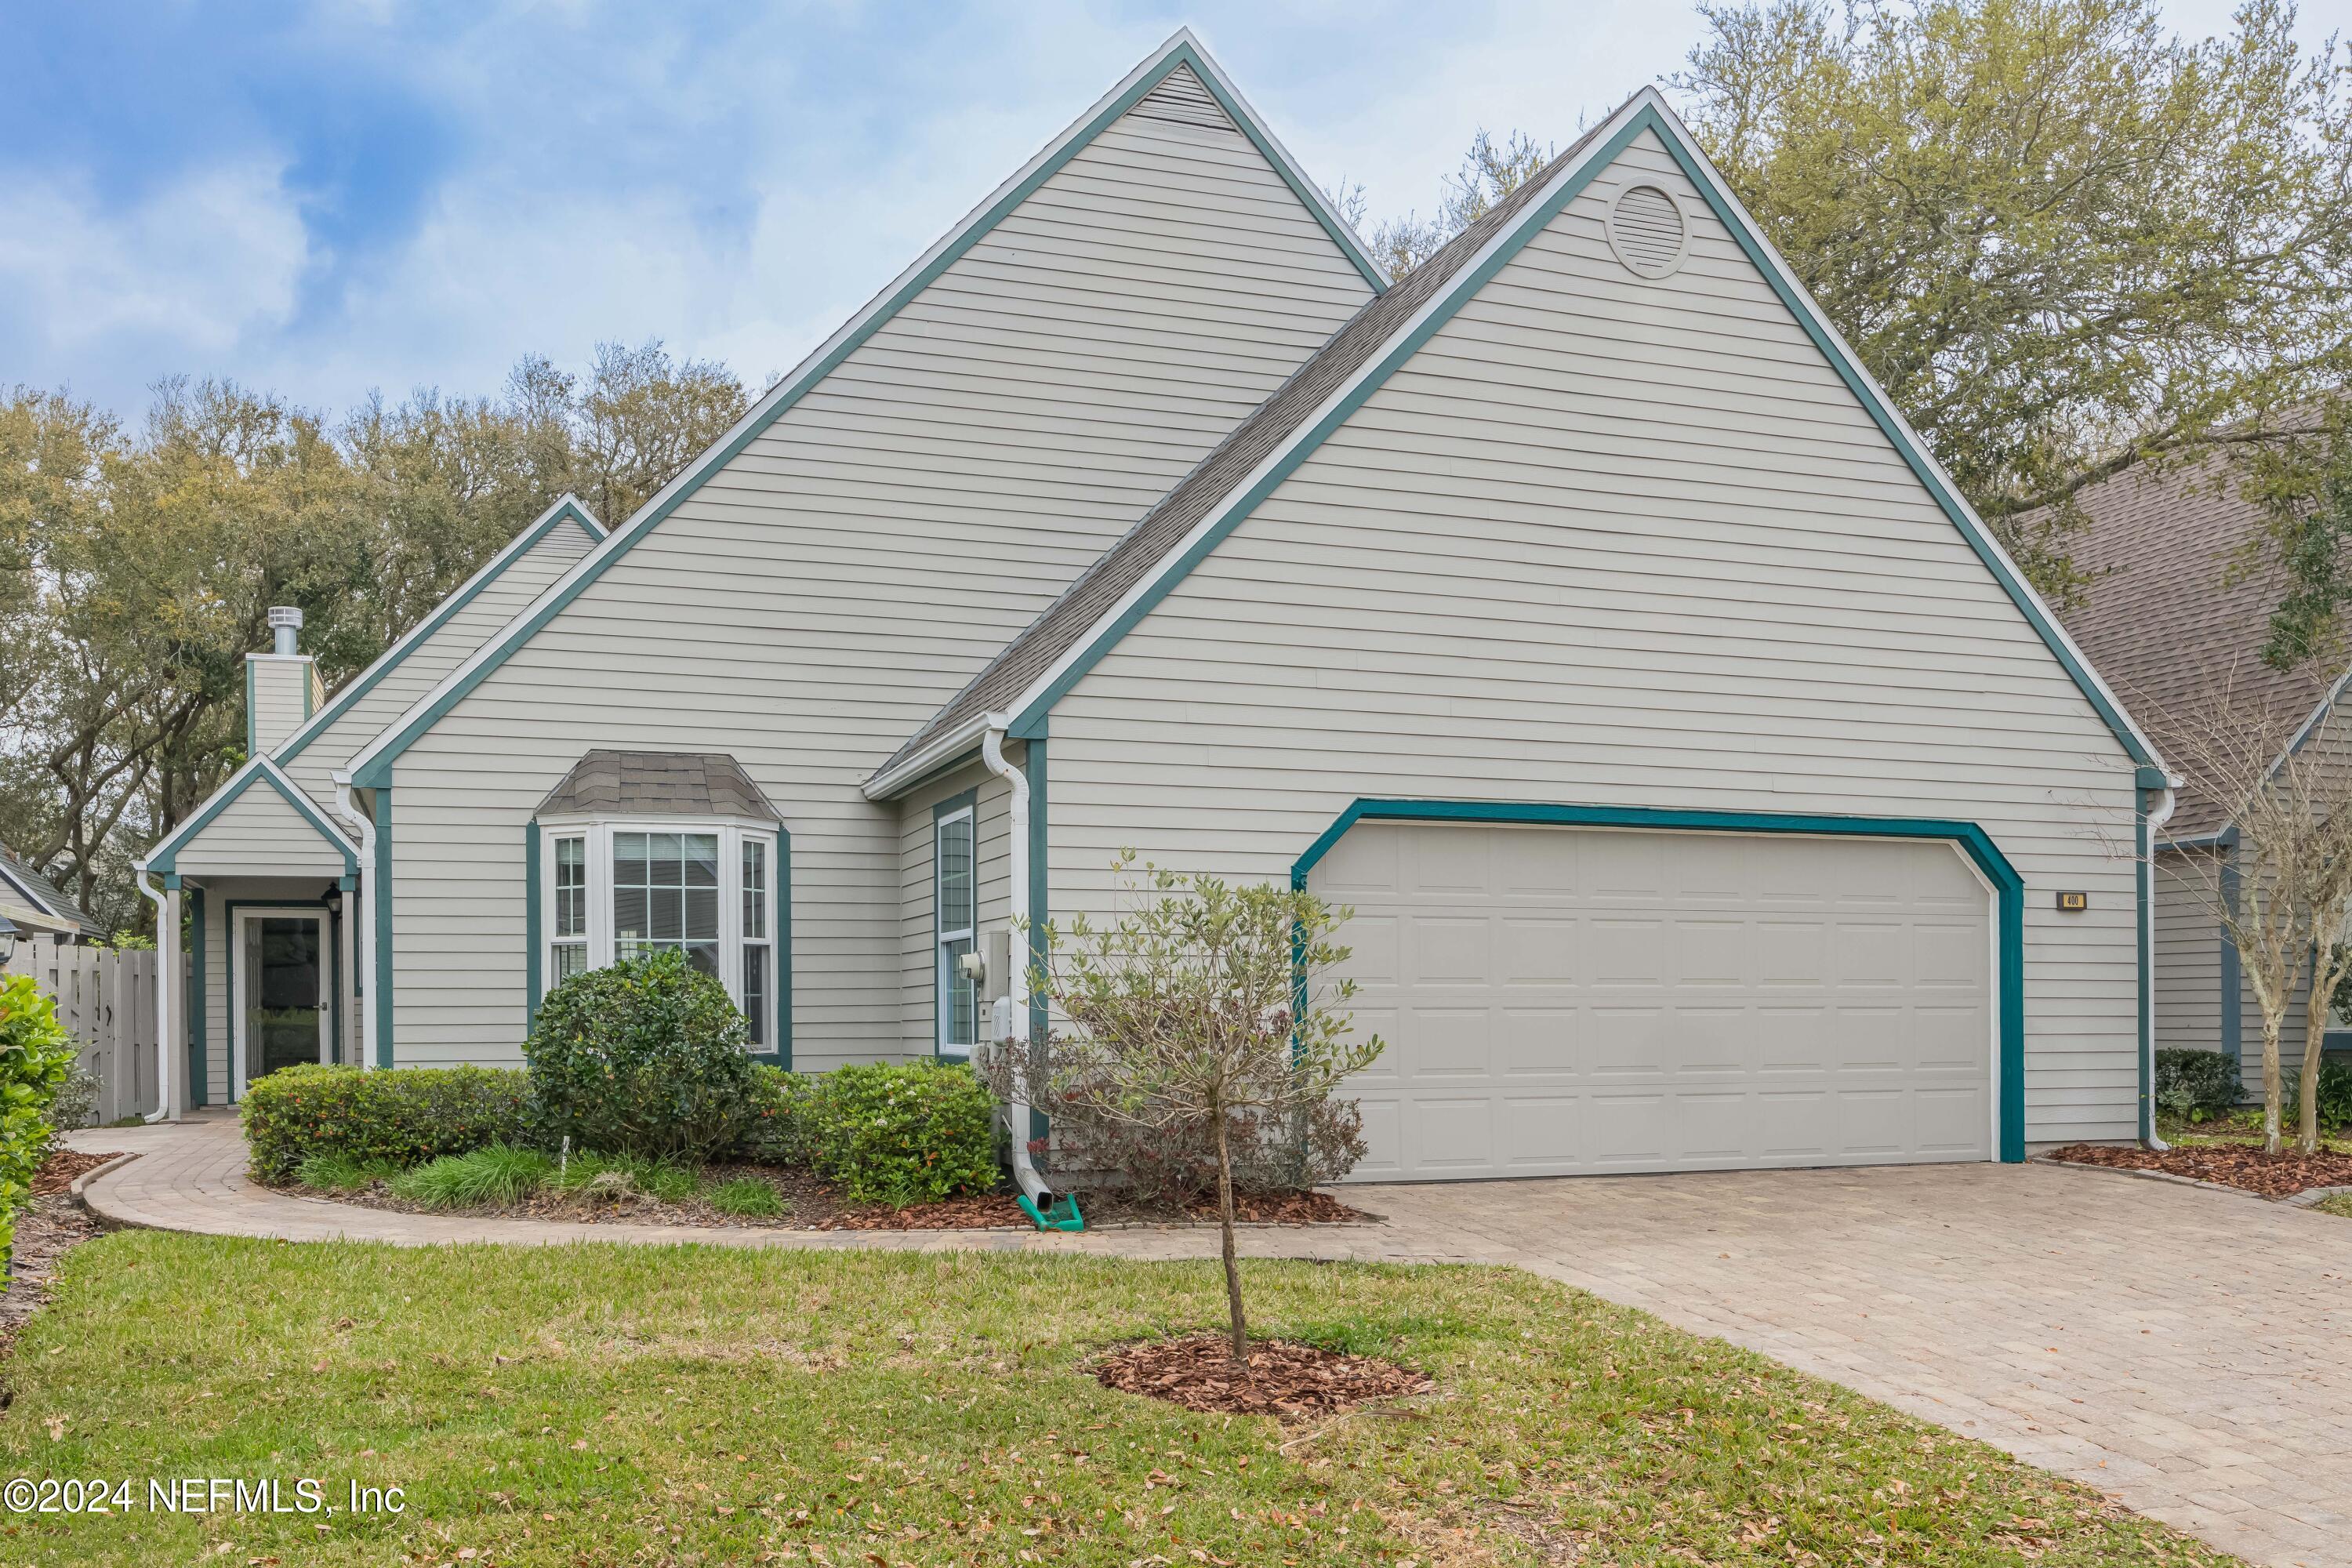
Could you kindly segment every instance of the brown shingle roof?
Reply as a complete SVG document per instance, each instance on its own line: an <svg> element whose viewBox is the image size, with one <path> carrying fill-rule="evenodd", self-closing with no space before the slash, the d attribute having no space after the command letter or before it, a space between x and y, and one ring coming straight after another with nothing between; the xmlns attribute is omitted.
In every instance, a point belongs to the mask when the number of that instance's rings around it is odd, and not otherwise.
<svg viewBox="0 0 2352 1568"><path fill-rule="evenodd" d="M2284 586L2276 569L2231 574L2243 546L2263 525L2261 509L2242 498L2221 457L2164 476L2137 468L2091 489L2080 498L2090 525L2073 545L2078 564L2096 574L2084 603L2064 616L2069 633L2166 755L2179 757L2186 750L2174 738L2201 701L2226 690L2231 701L2300 720L2315 708L2338 670L2311 663L2283 672L2263 663L2259 654ZM2218 804L2185 788L2165 835L2173 837L2200 837L2225 826Z"/></svg>
<svg viewBox="0 0 2352 1568"><path fill-rule="evenodd" d="M649 752L596 750L586 752L537 808L539 816L698 816L781 822L778 814L734 758L723 753Z"/></svg>
<svg viewBox="0 0 2352 1568"><path fill-rule="evenodd" d="M1556 174L1616 118L1613 111L1424 262L1366 304L1172 489L874 773L877 778L941 735L953 733L1014 700L1098 623L1128 591L1143 579L1352 375L1377 356L1424 305L1440 294L1489 241L1549 186Z"/></svg>

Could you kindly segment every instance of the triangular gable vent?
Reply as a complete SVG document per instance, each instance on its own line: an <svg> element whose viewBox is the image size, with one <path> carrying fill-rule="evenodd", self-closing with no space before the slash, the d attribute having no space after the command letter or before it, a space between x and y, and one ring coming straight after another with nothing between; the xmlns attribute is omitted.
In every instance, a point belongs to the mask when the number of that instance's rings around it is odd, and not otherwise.
<svg viewBox="0 0 2352 1568"><path fill-rule="evenodd" d="M1187 66L1179 66L1136 104L1129 113L1141 117L1225 131L1238 130L1198 76Z"/></svg>

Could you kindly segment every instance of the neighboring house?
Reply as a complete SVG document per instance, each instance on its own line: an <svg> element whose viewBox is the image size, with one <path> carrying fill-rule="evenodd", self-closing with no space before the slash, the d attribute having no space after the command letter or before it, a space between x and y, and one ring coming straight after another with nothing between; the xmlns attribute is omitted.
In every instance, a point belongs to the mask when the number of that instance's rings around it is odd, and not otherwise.
<svg viewBox="0 0 2352 1568"><path fill-rule="evenodd" d="M23 942L45 938L54 942L92 941L108 934L54 882L0 845L0 948L7 947L9 941Z"/></svg>
<svg viewBox="0 0 2352 1568"><path fill-rule="evenodd" d="M2205 712L2217 700L2285 726L2302 744L2328 743L2341 722L2334 705L2347 672L2308 661L2287 671L2263 664L2260 654L2284 586L2278 572L2259 569L2244 553L2264 525L2261 508L2243 497L2221 459L2178 471L2127 470L2082 496L2089 524L2074 544L2078 563L2093 575L2084 601L2066 620L2079 644L2168 755L2193 755L2179 727L2210 722ZM2155 862L2154 950L2157 1045L2165 1048L2219 1049L2239 1059L2250 1095L2260 1091L2262 1013L2214 906L2236 889L2235 837L2224 805L2189 782L2179 790L2176 811L2162 827ZM2282 1040L2282 1058L2291 1072L2302 1061L2307 977L2292 1004ZM2335 1036L2322 1048L2352 1047L2352 1037Z"/></svg>
<svg viewBox="0 0 2352 1568"><path fill-rule="evenodd" d="M503 625L289 762L285 742L244 784L264 832L224 836L215 806L153 858L204 897L209 953L269 942L244 881L279 844L316 856L292 887L341 893L340 1047L377 1066L516 1060L536 1002L560 976L651 945L683 945L744 1004L761 1047L797 1068L964 1052L1023 1012L1022 921L1114 912L1117 850L1246 879L1290 879L1352 906L1358 1023L1390 1044L1360 1087L1373 1151L1361 1174L1434 1177L2021 1157L2030 1144L2142 1133L2147 1034L2142 879L2126 845L2168 797L2154 754L1652 91L1640 93L1425 265L1392 286L1198 44L1179 33L760 400L733 430ZM218 998L202 1047L212 1098L235 1091Z"/></svg>

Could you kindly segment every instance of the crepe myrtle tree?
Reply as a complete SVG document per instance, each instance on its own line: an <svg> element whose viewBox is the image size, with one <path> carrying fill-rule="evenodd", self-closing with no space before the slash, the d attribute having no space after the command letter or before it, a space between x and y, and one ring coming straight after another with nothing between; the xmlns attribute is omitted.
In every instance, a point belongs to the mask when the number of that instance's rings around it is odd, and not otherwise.
<svg viewBox="0 0 2352 1568"><path fill-rule="evenodd" d="M1234 1179L1237 1154L1297 1137L1328 1108L1346 1079L1370 1065L1384 1048L1378 1036L1355 1039L1348 1007L1355 984L1332 973L1351 955L1333 937L1353 910L1335 908L1307 891L1266 884L1237 887L1207 873L1179 873L1137 858L1130 849L1112 862L1129 909L1115 921L1098 926L1081 912L1064 929L1043 921L1032 984L1064 1023L1045 1057L1042 1100L1105 1122L1174 1138L1205 1133L1213 1145L1232 1356L1246 1362L1246 1322L1236 1258ZM1349 1163L1362 1149L1348 1117Z"/></svg>
<svg viewBox="0 0 2352 1568"><path fill-rule="evenodd" d="M2242 973L2261 1012L2264 1145L2273 1154L2284 1152L2282 1035L2299 990L2304 992L2305 1033L2296 1143L2304 1154L2318 1151L2317 1082L2332 999L2352 971L2352 949L2344 940L2352 915L2352 721L2332 706L2307 728L2292 714L2233 689L2228 679L2167 712L2164 724L2168 757L2184 779L2183 793L2201 795L2218 805L2235 844L2210 857L2182 856L2171 873L2210 914L2238 953Z"/></svg>

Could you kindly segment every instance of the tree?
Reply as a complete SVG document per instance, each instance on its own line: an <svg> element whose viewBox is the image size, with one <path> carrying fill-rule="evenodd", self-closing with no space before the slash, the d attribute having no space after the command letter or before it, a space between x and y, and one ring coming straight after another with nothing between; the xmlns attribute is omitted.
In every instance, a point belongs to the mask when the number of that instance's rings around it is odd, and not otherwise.
<svg viewBox="0 0 2352 1568"><path fill-rule="evenodd" d="M1415 211L1378 224L1371 236L1369 247L1393 278L1400 278L1423 263L1444 245L1544 167L1556 156L1556 149L1515 130L1498 145L1484 128L1476 132L1458 170L1443 180L1436 213L1425 221ZM1369 207L1360 184L1325 192L1350 225L1360 227Z"/></svg>
<svg viewBox="0 0 2352 1568"><path fill-rule="evenodd" d="M2306 1154L2318 1151L2317 1080L2330 1003L2352 967L2352 950L2343 940L2352 910L2352 736L2333 715L2308 736L2300 732L2300 715L2280 712L2238 692L2225 679L2164 717L2168 755L2189 789L2220 805L2235 837L2235 847L2210 858L2183 858L2176 874L2238 952L2242 972L2262 1014L2264 1147L2274 1154L2284 1149L2282 1034L2298 988L2308 984L2298 1147Z"/></svg>
<svg viewBox="0 0 2352 1568"><path fill-rule="evenodd" d="M1246 1363L1246 1325L1236 1255L1234 1185L1236 1148L1271 1138L1287 1138L1384 1048L1378 1037L1356 1042L1345 1004L1355 994L1352 980L1327 978L1350 953L1331 938L1351 911L1333 909L1311 893L1265 885L1234 888L1206 873L1181 874L1147 863L1136 877L1131 851L1113 864L1136 906L1113 924L1097 927L1081 912L1064 933L1048 921L1039 927L1045 957L1031 979L1070 1031L1054 1043L1047 1072L1049 1094L1133 1128L1179 1134L1203 1128L1213 1142L1233 1359Z"/></svg>
<svg viewBox="0 0 2352 1568"><path fill-rule="evenodd" d="M1922 0L1833 15L1812 0L1768 0L1761 5L1703 5L1709 31L1673 84L1687 96L1695 129L1744 205L2040 589L2063 604L2085 584L2066 549L2081 489L2138 461L2183 462L2215 450L2268 447L2338 396L2352 369L2352 90L2334 42L2312 58L2298 54L2289 0L2246 0L2231 37L2191 44L2164 31L2155 0Z"/></svg>

